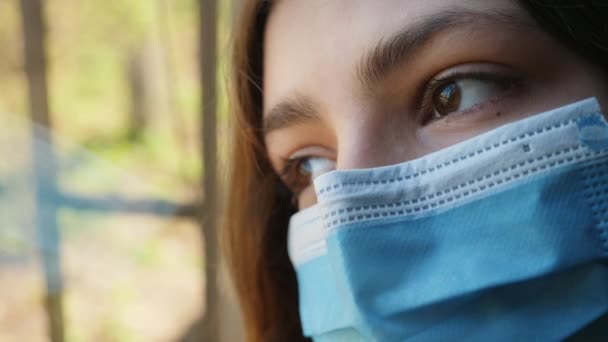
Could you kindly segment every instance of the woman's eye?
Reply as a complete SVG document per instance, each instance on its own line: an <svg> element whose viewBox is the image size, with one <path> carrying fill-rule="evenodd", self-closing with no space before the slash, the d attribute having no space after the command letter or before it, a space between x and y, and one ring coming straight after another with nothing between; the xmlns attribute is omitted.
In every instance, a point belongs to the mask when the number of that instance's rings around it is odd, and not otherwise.
<svg viewBox="0 0 608 342"><path fill-rule="evenodd" d="M335 162L332 161L326 158L318 157L309 157L300 162L300 173L305 176L309 177L313 179L335 168Z"/></svg>
<svg viewBox="0 0 608 342"><path fill-rule="evenodd" d="M312 184L312 181L317 177L331 170L335 169L335 162L329 158L305 156L303 157L296 157L288 160L283 170L282 175L283 180L293 193L297 195Z"/></svg>
<svg viewBox="0 0 608 342"><path fill-rule="evenodd" d="M511 87L513 83L508 81L502 80L482 79L464 78L466 79L453 80L440 86L433 91L432 98L432 113L429 121L441 119L453 113L466 111L466 110L490 100L497 98L506 93Z"/></svg>

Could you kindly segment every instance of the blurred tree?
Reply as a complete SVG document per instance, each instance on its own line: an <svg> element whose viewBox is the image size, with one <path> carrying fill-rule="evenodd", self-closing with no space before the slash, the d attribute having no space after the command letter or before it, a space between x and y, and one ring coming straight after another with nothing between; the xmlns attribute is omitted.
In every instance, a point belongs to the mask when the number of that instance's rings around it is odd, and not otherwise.
<svg viewBox="0 0 608 342"><path fill-rule="evenodd" d="M40 136L48 131L40 129L51 129L51 120L49 112L46 67L45 25L43 3L39 0L20 0L25 48L25 71L27 76L31 120L32 156L32 164L34 168L34 176L36 203L36 222L40 251L40 256L46 283L46 305L48 313L50 337L53 342L62 342L64 338L63 296L63 281L61 267L60 250L61 246L57 221L57 210L56 165L52 145L53 141L52 136Z"/></svg>
<svg viewBox="0 0 608 342"><path fill-rule="evenodd" d="M145 129L152 129L151 125L155 123L162 122L164 117L175 118L175 113L170 113L168 94L166 71L166 66L164 62L162 47L152 39L148 39L130 51L127 65L131 107L129 113L129 129L128 136L133 141L139 141L143 137ZM175 135L175 139L182 138Z"/></svg>
<svg viewBox="0 0 608 342"><path fill-rule="evenodd" d="M223 139L228 102L222 89L224 72L222 68L230 34L231 1L173 0L137 0L121 1L91 0L55 0L48 2L37 0L46 6L48 22L48 80L51 91L48 101L53 109L54 129L59 157L71 159L69 165L61 164L58 186L72 205L87 199L85 211L104 203L127 212L133 202L114 199L142 198L145 203L193 203L202 197L205 201L200 230L206 242L201 248L200 263L206 265L199 280L206 282L204 301L190 294L193 302L207 305L204 322L199 320L196 340L216 341L220 334L219 314L222 294L218 287L219 259L216 238L219 187L217 174L218 136ZM115 336L110 330L120 326L125 335L140 339L142 325L92 304L91 298L113 307L101 293L88 291L72 278L66 293L66 335L68 339L94 340L104 336ZM0 111L24 112L25 96L12 94L13 89L21 89L22 73L21 39L12 26L19 24L18 0L0 1L0 44L7 44L0 51L0 84L12 86L0 92ZM69 224L71 237L64 236L67 248L82 249L84 244L74 243L73 236L83 237L100 226L98 234L111 242L113 238L107 215L97 216L95 224L80 208L69 207L67 220L60 221L62 233ZM235 315L226 317L227 326L234 334L238 313L231 311ZM92 154L106 169L77 155L78 151ZM149 312L156 312L158 308L151 302L135 304ZM138 179L134 182L128 177L118 178L110 170L121 170L121 175L135 175ZM70 258L64 256L65 275L70 278ZM129 129L142 139L135 142L127 140ZM114 318L117 324L101 325L102 317ZM175 315L162 308L158 316ZM133 226L128 224L128 229L118 231L132 232ZM111 278L105 273L94 277ZM182 323L194 318L192 313ZM175 310L184 310L185 304ZM105 202L96 200L110 198Z"/></svg>

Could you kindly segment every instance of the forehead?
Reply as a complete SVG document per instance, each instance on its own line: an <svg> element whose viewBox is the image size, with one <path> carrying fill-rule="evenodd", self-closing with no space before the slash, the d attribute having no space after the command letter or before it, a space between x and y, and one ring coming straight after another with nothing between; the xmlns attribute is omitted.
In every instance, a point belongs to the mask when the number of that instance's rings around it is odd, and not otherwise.
<svg viewBox="0 0 608 342"><path fill-rule="evenodd" d="M275 2L265 31L264 62L264 100L265 108L271 107L283 98L295 93L304 94L321 102L325 98L332 98L338 101L348 101L348 94L355 91L356 85L354 74L359 62L370 49L377 45L379 41L407 27L408 23L449 10L465 9L480 11L508 10L514 7L513 1L505 0L380 0L376 1L364 0L282 0Z"/></svg>

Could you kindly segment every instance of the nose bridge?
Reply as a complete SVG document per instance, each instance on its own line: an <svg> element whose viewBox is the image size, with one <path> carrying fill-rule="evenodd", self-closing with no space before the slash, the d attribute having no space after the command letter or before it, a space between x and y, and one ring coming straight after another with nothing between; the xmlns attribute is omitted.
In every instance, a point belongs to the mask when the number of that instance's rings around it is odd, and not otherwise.
<svg viewBox="0 0 608 342"><path fill-rule="evenodd" d="M363 132L355 133L341 139L338 148L338 157L336 163L336 169L359 169L380 166L386 162L382 158L383 154L387 154L386 148L379 148L384 145L377 136L369 135L365 135L364 131Z"/></svg>
<svg viewBox="0 0 608 342"><path fill-rule="evenodd" d="M392 120L378 119L377 115L371 119L360 119L352 118L346 123L342 124L336 133L338 145L336 167L338 169L355 169L368 168L388 165L402 162L413 159L416 155L416 146L415 131L405 123L396 122ZM369 118L374 113L363 113Z"/></svg>

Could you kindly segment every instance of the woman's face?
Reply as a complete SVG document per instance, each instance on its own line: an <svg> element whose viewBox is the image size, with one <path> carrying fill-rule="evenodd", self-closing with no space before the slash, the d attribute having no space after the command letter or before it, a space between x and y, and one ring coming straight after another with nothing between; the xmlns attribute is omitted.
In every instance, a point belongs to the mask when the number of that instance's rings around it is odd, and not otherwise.
<svg viewBox="0 0 608 342"><path fill-rule="evenodd" d="M420 157L511 121L595 95L605 109L608 105L608 80L601 70L580 57L547 34L512 0L305 0L281 0L274 3L265 34L264 57L264 126L268 154L275 170L296 195L300 209L316 202L311 178L332 169L366 168L398 163Z"/></svg>

